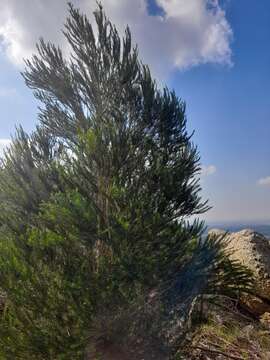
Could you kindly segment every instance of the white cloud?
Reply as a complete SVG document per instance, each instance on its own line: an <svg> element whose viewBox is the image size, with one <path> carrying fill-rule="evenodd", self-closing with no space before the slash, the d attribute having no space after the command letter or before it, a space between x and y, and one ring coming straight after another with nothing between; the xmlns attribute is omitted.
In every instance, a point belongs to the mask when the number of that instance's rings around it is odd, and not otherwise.
<svg viewBox="0 0 270 360"><path fill-rule="evenodd" d="M0 157L2 156L4 151L6 148L6 147L10 145L11 141L10 139L9 139L4 138L0 139Z"/></svg>
<svg viewBox="0 0 270 360"><path fill-rule="evenodd" d="M135 40L138 44L143 58L153 69L155 73L163 77L173 68L183 69L200 64L207 63L231 64L231 51L230 44L232 37L232 30L224 12L220 6L218 0L155 0L162 10L162 15L156 16L150 15L147 10L147 0L102 0L106 12L112 20L122 30L129 23ZM34 45L38 40L40 36L58 43L63 43L63 38L60 30L63 26L67 9L66 0L47 0L31 1L31 7L29 0L1 0L0 25L0 38L2 38L2 47L11 61L17 65L22 65L22 58L30 56L34 49ZM73 3L91 16L92 11L96 8L96 0L74 0Z"/></svg>
<svg viewBox="0 0 270 360"><path fill-rule="evenodd" d="M209 166L202 165L201 168L201 176L209 176L214 174L214 172L215 174L217 170L215 166L213 165L207 165Z"/></svg>
<svg viewBox="0 0 270 360"><path fill-rule="evenodd" d="M257 184L261 186L269 186L270 188L270 176L264 178L262 178L257 181Z"/></svg>

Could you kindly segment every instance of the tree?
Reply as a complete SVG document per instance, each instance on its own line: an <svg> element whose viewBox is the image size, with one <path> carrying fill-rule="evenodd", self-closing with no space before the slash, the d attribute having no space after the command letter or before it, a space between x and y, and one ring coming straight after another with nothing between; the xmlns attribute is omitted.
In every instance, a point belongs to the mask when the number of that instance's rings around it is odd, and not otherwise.
<svg viewBox="0 0 270 360"><path fill-rule="evenodd" d="M65 59L60 49L42 39L37 47L38 54L26 61L25 81L41 104L38 128L29 136L20 128L4 158L0 176L1 216L0 282L6 298L0 333L1 350L4 358L51 359L82 359L89 347L118 334L122 332L126 344L133 344L133 357L138 353L135 338L145 344L144 350L156 357L158 352L167 357L173 353L168 334L172 333L172 321L184 320L195 297L207 292L233 295L250 284L249 275L244 268L228 259L220 241L208 239L201 241L204 224L197 220L190 224L187 220L192 215L199 215L208 209L207 202L201 201L198 177L200 169L198 151L186 129L185 103L167 88L160 90L151 76L149 68L140 62L137 48L132 46L131 35L128 27L122 40L116 29L106 17L100 6L95 13L97 32L96 37L89 20L71 5L64 33L72 51L69 59ZM112 328L103 325L110 322Z"/></svg>

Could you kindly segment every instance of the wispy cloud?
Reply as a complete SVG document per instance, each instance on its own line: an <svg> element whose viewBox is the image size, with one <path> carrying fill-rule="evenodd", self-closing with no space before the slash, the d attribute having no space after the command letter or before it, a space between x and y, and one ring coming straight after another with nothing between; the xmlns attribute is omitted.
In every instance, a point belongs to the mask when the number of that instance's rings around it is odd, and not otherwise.
<svg viewBox="0 0 270 360"><path fill-rule="evenodd" d="M155 0L161 11L159 15L149 14L148 0L102 0L106 12L121 31L129 24L135 41L139 46L143 60L151 66L155 73L162 77L175 68L184 69L204 63L214 63L231 65L231 42L233 33L225 13L218 0ZM31 11L29 11L29 0L8 0L1 3L0 26L0 38L2 38L2 46L8 57L12 62L18 65L22 64L22 59L31 55L40 36L44 36L47 39L63 45L63 38L60 31L66 17L67 5L67 0L43 0L31 2ZM88 0L74 0L73 3L90 16L96 7L96 2Z"/></svg>
<svg viewBox="0 0 270 360"><path fill-rule="evenodd" d="M209 166L202 165L201 168L201 176L208 176L212 175L217 172L216 166L212 165L207 165Z"/></svg>
<svg viewBox="0 0 270 360"><path fill-rule="evenodd" d="M258 180L257 183L259 186L269 186L270 188L270 176L266 177L265 177Z"/></svg>

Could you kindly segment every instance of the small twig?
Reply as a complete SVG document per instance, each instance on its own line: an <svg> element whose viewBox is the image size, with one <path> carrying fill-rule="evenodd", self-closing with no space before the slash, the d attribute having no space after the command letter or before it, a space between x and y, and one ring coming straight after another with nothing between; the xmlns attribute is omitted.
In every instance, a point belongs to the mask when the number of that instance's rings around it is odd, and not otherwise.
<svg viewBox="0 0 270 360"><path fill-rule="evenodd" d="M213 301L212 304L222 308L229 311L230 312L238 316L238 317L242 317L244 319L249 321L254 320L254 317L245 315L242 313L238 311L236 311L231 308L227 306Z"/></svg>
<svg viewBox="0 0 270 360"><path fill-rule="evenodd" d="M236 356L230 355L229 355L221 351L217 350L211 350L211 349L199 346L192 346L192 348L201 350L206 352L215 354L220 355L222 355L228 358L235 360L245 360L243 359L245 358Z"/></svg>
<svg viewBox="0 0 270 360"><path fill-rule="evenodd" d="M231 347L234 347L237 351L238 349L238 347L234 344L228 341L223 338L221 338L214 334L212 334L212 337L214 337L218 340L223 342L225 344ZM208 341L208 344L213 346L217 346L219 345Z"/></svg>

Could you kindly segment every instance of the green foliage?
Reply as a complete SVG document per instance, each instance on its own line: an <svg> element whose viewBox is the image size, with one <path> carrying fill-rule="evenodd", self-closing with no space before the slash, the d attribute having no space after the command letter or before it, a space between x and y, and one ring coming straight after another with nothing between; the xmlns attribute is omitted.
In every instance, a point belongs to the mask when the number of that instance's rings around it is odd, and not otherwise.
<svg viewBox="0 0 270 360"><path fill-rule="evenodd" d="M122 342L133 349L138 338L148 352L155 354L154 347L168 356L172 353L171 338L178 339L171 324L180 319L184 322L193 299L203 293L236 295L239 290L247 290L250 283L250 277L243 267L230 261L220 241L212 239L201 240L204 225L197 220L189 225L187 217L200 214L208 209L207 203L201 200L198 180L199 166L199 155L186 129L185 103L167 88L159 91L147 67L139 61L137 48L132 48L130 30L126 30L123 41L100 7L95 13L98 34L96 38L88 19L70 5L70 16L67 20L65 34L72 50L72 57L66 61L60 49L42 40L38 46L38 54L26 62L25 81L40 102L39 127L29 136L20 128L3 160L0 175L0 196L1 200L0 283L5 299L0 328L0 355L6 359L83 359L87 350L104 338L115 341L116 334L122 334ZM109 323L104 329L104 312Z"/></svg>

